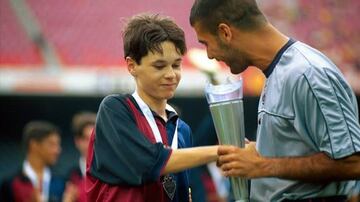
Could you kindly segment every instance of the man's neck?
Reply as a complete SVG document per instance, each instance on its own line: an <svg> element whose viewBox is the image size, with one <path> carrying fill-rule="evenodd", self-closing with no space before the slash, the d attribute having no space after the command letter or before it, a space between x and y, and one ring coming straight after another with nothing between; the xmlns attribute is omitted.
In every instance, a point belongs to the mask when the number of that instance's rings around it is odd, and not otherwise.
<svg viewBox="0 0 360 202"><path fill-rule="evenodd" d="M167 101L166 99L160 100L150 96L146 94L141 91L137 91L142 100L148 105L151 110L155 112L166 121L167 121L167 117L165 109L166 109L166 105Z"/></svg>
<svg viewBox="0 0 360 202"><path fill-rule="evenodd" d="M288 42L289 38L280 32L274 27L270 24L268 24L260 31L254 34L252 33L253 36L249 36L247 41L249 49L246 51L250 59L252 64L258 68L263 71L266 70L282 47Z"/></svg>

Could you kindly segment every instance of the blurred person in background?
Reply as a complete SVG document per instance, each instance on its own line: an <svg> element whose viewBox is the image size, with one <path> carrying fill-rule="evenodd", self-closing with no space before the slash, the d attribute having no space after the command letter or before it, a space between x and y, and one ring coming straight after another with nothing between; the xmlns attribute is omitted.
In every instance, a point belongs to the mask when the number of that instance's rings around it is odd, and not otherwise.
<svg viewBox="0 0 360 202"><path fill-rule="evenodd" d="M143 202L148 201L164 202L169 201L184 202L191 201L191 192L189 188L189 168L217 160L217 152L218 146L212 146L191 148L191 130L187 124L179 118L176 111L166 102L173 97L181 78L181 70L182 58L186 51L184 32L171 19L157 15L142 14L132 17L126 25L123 35L125 59L129 73L135 78L136 90L132 95L111 95L106 97L100 105L96 122L95 131L91 136L88 154L86 174L86 183L87 201Z"/></svg>
<svg viewBox="0 0 360 202"><path fill-rule="evenodd" d="M68 193L64 195L64 201L69 202L73 201L74 202L86 202L85 181L86 163L87 153L90 137L93 131L95 124L96 118L96 114L92 112L81 112L74 115L72 121L72 129L74 136L74 143L80 154L80 158L75 167L70 170L69 175L68 181L66 187L66 193Z"/></svg>
<svg viewBox="0 0 360 202"><path fill-rule="evenodd" d="M23 134L23 142L25 147L26 155L22 168L14 177L5 181L1 186L0 201L9 202L13 201L22 202L26 202L30 201L37 202L55 202L62 201L62 197L64 189L64 179L54 176L50 167L56 163L61 151L60 140L61 142L59 131L55 125L45 121L32 121L25 126Z"/></svg>
<svg viewBox="0 0 360 202"><path fill-rule="evenodd" d="M323 54L305 44L285 36L269 23L258 7L255 0L196 0L191 10L190 21L197 35L199 42L205 45L209 58L224 61L229 67L233 74L238 74L244 71L249 66L255 66L264 72L267 79L259 102L258 115L257 141L247 144L246 148L224 145L219 147L219 158L218 163L226 176L233 176L251 179L251 188L250 201L346 201L349 195L354 191L356 184L355 180L360 178L360 133L359 118L356 98L352 90L337 67Z"/></svg>

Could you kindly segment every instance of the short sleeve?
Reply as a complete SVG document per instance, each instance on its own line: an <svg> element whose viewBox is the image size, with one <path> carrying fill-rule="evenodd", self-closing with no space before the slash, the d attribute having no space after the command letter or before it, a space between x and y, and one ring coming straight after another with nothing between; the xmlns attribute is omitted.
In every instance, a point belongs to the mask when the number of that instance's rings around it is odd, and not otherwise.
<svg viewBox="0 0 360 202"><path fill-rule="evenodd" d="M320 152L324 152L330 157L336 159L345 157L360 151L360 130L356 100L354 95L349 87L338 72L329 69L309 68L298 80L293 92L293 105L295 113L294 127L307 140L311 140L310 144L314 144Z"/></svg>
<svg viewBox="0 0 360 202"><path fill-rule="evenodd" d="M116 184L139 185L149 181L156 181L160 176L161 171L165 165L171 153L171 149L165 149L162 143L153 144L140 132L137 126L133 115L126 102L126 97L116 96L108 96L101 103L97 117L95 129L94 155L90 170L92 175L109 184Z"/></svg>

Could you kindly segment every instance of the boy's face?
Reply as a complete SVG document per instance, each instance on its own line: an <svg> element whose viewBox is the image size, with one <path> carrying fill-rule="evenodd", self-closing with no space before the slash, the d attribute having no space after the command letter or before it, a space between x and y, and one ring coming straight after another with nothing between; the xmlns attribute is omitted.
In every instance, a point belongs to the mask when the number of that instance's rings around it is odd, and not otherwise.
<svg viewBox="0 0 360 202"><path fill-rule="evenodd" d="M87 124L89 125L85 126L82 132L82 136L80 137L75 137L75 142L76 146L79 151L81 155L81 156L86 158L88 147L92 132L94 128L94 125L92 124Z"/></svg>
<svg viewBox="0 0 360 202"><path fill-rule="evenodd" d="M129 67L129 71L134 77L136 81L139 93L149 97L152 99L161 100L166 100L172 98L179 83L181 78L181 68L182 56L176 49L175 45L171 42L166 41L160 44L164 54L157 52L153 52L149 51L147 55L142 58L140 64L133 63L133 67Z"/></svg>
<svg viewBox="0 0 360 202"><path fill-rule="evenodd" d="M42 140L38 142L37 141L33 141L33 148L37 155L46 165L50 166L55 164L56 163L61 151L61 145L60 147L61 142L59 134L55 133L53 133L48 136Z"/></svg>

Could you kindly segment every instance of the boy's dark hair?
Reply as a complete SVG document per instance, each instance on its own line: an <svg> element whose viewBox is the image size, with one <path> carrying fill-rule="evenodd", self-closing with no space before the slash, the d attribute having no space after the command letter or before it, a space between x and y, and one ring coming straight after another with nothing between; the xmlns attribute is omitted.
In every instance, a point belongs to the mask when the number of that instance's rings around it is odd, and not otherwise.
<svg viewBox="0 0 360 202"><path fill-rule="evenodd" d="M246 31L250 30L254 30L264 25L267 21L264 15L259 9L257 5L256 0L196 0L192 7L190 15L190 23L193 27L195 23L200 22L201 27L213 34L216 34L220 23L226 23L234 26L238 28Z"/></svg>
<svg viewBox="0 0 360 202"><path fill-rule="evenodd" d="M33 141L40 142L44 140L44 139L53 134L57 134L58 135L60 134L59 130L56 126L49 122L45 121L31 121L25 125L23 132L23 143L26 151L27 151L29 147L30 141L35 140Z"/></svg>
<svg viewBox="0 0 360 202"><path fill-rule="evenodd" d="M96 118L96 114L92 112L81 112L76 114L75 114L72 120L72 127L73 133L76 138L80 138L84 135L83 132L84 128L89 125L95 125Z"/></svg>
<svg viewBox="0 0 360 202"><path fill-rule="evenodd" d="M133 17L129 20L123 32L124 58L128 57L128 56L135 60L137 64L140 64L141 58L147 55L149 51L163 53L160 44L163 42L168 41L172 42L175 46L178 52L183 56L186 52L186 46L184 33L182 29L177 25L170 18L157 15L145 14L141 14Z"/></svg>

